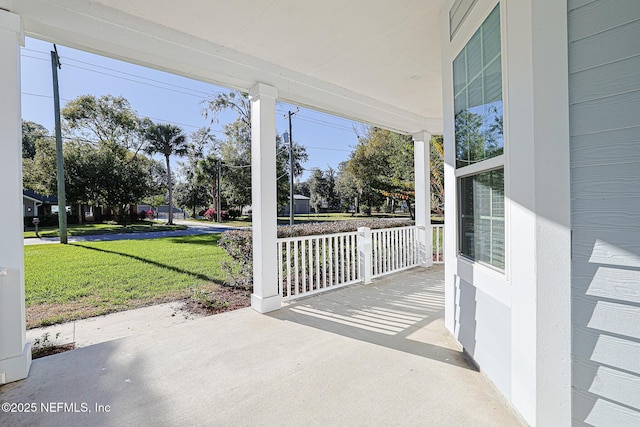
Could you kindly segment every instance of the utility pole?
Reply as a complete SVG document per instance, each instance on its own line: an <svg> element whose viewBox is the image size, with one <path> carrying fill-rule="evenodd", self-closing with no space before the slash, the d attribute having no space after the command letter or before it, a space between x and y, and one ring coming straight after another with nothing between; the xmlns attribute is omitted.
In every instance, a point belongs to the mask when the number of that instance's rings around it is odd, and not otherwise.
<svg viewBox="0 0 640 427"><path fill-rule="evenodd" d="M61 65L56 45L54 43L54 49L51 53L51 60L53 80L54 109L55 121L56 153L57 184L58 202L58 215L60 243L64 244L68 244L67 227L66 200L64 174L64 163L62 142L60 114L60 106L57 69L61 69Z"/></svg>
<svg viewBox="0 0 640 427"><path fill-rule="evenodd" d="M217 218L217 222L220 223L222 222L221 203L221 161L219 158L217 161L217 175L216 179L217 181L216 186L217 190L216 205Z"/></svg>
<svg viewBox="0 0 640 427"><path fill-rule="evenodd" d="M295 208L294 191L294 158L293 147L292 128L292 124L291 117L300 111L298 109L294 112L288 111L289 129L288 140L289 138L289 151L290 173L290 199L289 197L290 205L289 203L290 211L290 225L294 225ZM285 137L285 142L287 142L286 139Z"/></svg>

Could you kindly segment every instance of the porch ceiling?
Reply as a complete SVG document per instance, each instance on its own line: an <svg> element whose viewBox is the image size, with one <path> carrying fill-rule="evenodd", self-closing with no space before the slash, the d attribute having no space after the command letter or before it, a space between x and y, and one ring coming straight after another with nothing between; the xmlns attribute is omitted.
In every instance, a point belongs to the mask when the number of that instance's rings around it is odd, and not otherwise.
<svg viewBox="0 0 640 427"><path fill-rule="evenodd" d="M169 0L0 0L0 6L22 16L26 34L136 63L247 91L258 81L278 87L280 99L406 132L426 131L437 132L441 126L442 107L440 47L440 10L447 0L408 0L389 2L364 0L309 2L286 0L254 1L250 0L222 1L196 0L184 2Z"/></svg>

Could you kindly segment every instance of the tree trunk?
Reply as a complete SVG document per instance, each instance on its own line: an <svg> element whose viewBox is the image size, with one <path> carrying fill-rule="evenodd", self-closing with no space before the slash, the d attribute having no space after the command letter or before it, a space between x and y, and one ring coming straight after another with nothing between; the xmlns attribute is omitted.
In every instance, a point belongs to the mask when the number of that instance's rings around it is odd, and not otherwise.
<svg viewBox="0 0 640 427"><path fill-rule="evenodd" d="M168 223L169 225L173 225L173 216L172 193L172 183L171 176L170 161L170 157L165 155L167 169L168 185L168 210L169 208L168 217Z"/></svg>
<svg viewBox="0 0 640 427"><path fill-rule="evenodd" d="M215 220L217 223L218 213L217 193L216 179L215 181L215 178L212 182L212 195L213 207L216 213Z"/></svg>
<svg viewBox="0 0 640 427"><path fill-rule="evenodd" d="M197 216L196 209L197 209L196 204L196 198L194 194L193 201L193 217L194 219L198 217Z"/></svg>

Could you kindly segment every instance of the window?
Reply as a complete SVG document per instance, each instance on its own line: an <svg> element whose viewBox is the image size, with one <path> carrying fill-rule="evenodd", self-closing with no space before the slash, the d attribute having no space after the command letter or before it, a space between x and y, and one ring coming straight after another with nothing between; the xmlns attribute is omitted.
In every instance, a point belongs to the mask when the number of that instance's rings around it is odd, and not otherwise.
<svg viewBox="0 0 640 427"><path fill-rule="evenodd" d="M502 270L505 268L504 182L504 159L502 75L500 29L500 9L497 5L453 61L456 163L459 195L459 248L462 255Z"/></svg>
<svg viewBox="0 0 640 427"><path fill-rule="evenodd" d="M475 260L482 262L500 269L504 269L504 175L503 168L461 178L459 182L460 205L461 209L460 215L460 245L461 253Z"/></svg>

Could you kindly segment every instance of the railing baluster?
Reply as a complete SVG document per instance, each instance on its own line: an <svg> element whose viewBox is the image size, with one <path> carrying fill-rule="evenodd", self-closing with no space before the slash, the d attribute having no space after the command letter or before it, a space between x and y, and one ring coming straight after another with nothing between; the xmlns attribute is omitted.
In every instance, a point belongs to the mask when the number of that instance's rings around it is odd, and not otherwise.
<svg viewBox="0 0 640 427"><path fill-rule="evenodd" d="M391 237L392 249L393 254L392 259L392 263L393 265L391 271L397 270L398 268L398 264L397 260L398 250L396 234L397 234L397 229L393 229L390 233Z"/></svg>
<svg viewBox="0 0 640 427"><path fill-rule="evenodd" d="M316 263L316 289L320 289L321 286L320 281L320 266L319 262L320 258L320 238L316 238L315 240L316 246L315 244L316 250L316 255L315 259Z"/></svg>
<svg viewBox="0 0 640 427"><path fill-rule="evenodd" d="M307 261L309 269L308 272L308 284L309 291L313 291L314 281L314 273L315 273L313 253L313 238L310 238L308 242L308 261Z"/></svg>
<svg viewBox="0 0 640 427"><path fill-rule="evenodd" d="M336 256L335 257L334 252L333 245L334 237L330 237L328 242L329 244L329 248L328 253L330 257L329 262L329 285L330 287L334 285L335 284L334 275L334 267Z"/></svg>
<svg viewBox="0 0 640 427"><path fill-rule="evenodd" d="M340 268L341 276L341 280L340 284L345 282L345 245L346 247L345 240L345 236L343 235L340 240L341 240L340 244L341 260L341 270Z"/></svg>
<svg viewBox="0 0 640 427"><path fill-rule="evenodd" d="M327 241L326 237L322 237L322 259L323 271L322 276L323 278L322 283L322 287L325 288L327 287L327 265L326 261L327 255L327 247L326 241Z"/></svg>
<svg viewBox="0 0 640 427"><path fill-rule="evenodd" d="M277 264L278 272L278 281L279 293L281 297L284 297L283 280L283 249L282 242L277 242L278 266Z"/></svg>
<svg viewBox="0 0 640 427"><path fill-rule="evenodd" d="M294 293L296 296L299 292L299 264L298 260L299 256L298 247L298 242L297 239L294 243L294 275L295 279L294 283L295 287L294 289Z"/></svg>
<svg viewBox="0 0 640 427"><path fill-rule="evenodd" d="M400 267L403 268L407 267L407 265L405 257L406 248L405 243L405 234L406 230L402 229L399 231L400 237L400 248L401 260Z"/></svg>
<svg viewBox="0 0 640 427"><path fill-rule="evenodd" d="M357 279L357 265L358 261L357 248L357 235L351 235L351 250L352 256L351 269L352 275L351 280L354 281Z"/></svg>
<svg viewBox="0 0 640 427"><path fill-rule="evenodd" d="M291 242L287 240L286 246L287 268L287 297L291 297L291 249Z"/></svg>
<svg viewBox="0 0 640 427"><path fill-rule="evenodd" d="M349 278L350 272L350 263L351 259L350 242L350 236L345 236L345 265L343 266L345 270L345 280L343 280L347 282L351 279Z"/></svg>
<svg viewBox="0 0 640 427"><path fill-rule="evenodd" d="M305 293L306 291L307 276L306 255L306 243L305 239L300 241L301 247L300 245L301 265L301 276L302 282L301 293Z"/></svg>

